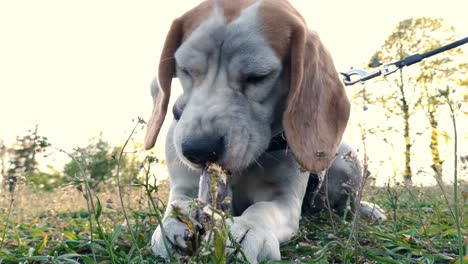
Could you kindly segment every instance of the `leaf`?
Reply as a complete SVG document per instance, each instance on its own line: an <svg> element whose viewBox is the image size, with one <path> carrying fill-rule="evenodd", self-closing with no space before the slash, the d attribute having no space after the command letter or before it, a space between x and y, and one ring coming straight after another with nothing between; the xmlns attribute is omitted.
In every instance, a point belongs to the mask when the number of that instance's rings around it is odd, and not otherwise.
<svg viewBox="0 0 468 264"><path fill-rule="evenodd" d="M468 262L468 256L464 256L463 260L464 260L465 263ZM455 264L460 264L461 262L459 258L458 260L453 263Z"/></svg>
<svg viewBox="0 0 468 264"><path fill-rule="evenodd" d="M408 242L412 242L413 240L412 236L410 235L404 234L402 238L404 241Z"/></svg>
<svg viewBox="0 0 468 264"><path fill-rule="evenodd" d="M79 237L76 235L68 231L63 231L62 234L66 237L72 240L79 240Z"/></svg>
<svg viewBox="0 0 468 264"><path fill-rule="evenodd" d="M47 246L48 238L49 233L47 232L46 232L43 238L39 244L38 244L36 248L36 252L40 254L46 247Z"/></svg>
<svg viewBox="0 0 468 264"><path fill-rule="evenodd" d="M215 251L214 254L215 259L215 263L225 263L226 255L226 238L227 238L223 231L225 231L217 228L216 228L212 231L214 231L214 239L213 243Z"/></svg>
<svg viewBox="0 0 468 264"><path fill-rule="evenodd" d="M111 239L111 244L114 245L121 233L122 227L122 225L117 225L117 227L115 229Z"/></svg>
<svg viewBox="0 0 468 264"><path fill-rule="evenodd" d="M57 256L56 257L55 259L57 260L61 260L63 261L58 263L81 263L77 261L74 259L80 258L84 259L86 256L74 253L68 253L70 254L65 254ZM85 263L94 263L94 261L90 262L86 262L85 260ZM87 258L89 258L88 256Z"/></svg>
<svg viewBox="0 0 468 264"><path fill-rule="evenodd" d="M93 264L95 263L93 259L92 258L88 256L82 255L81 257L85 264Z"/></svg>
<svg viewBox="0 0 468 264"><path fill-rule="evenodd" d="M32 226L37 224L39 220L39 218L37 215L33 220L30 225Z"/></svg>
<svg viewBox="0 0 468 264"><path fill-rule="evenodd" d="M100 215L101 217L102 210L102 206L100 200L97 196L95 196L97 200L96 204L97 208L96 209L96 213L95 218L98 219L99 219Z"/></svg>
<svg viewBox="0 0 468 264"><path fill-rule="evenodd" d="M395 264L399 264L402 262L395 260L394 260L390 258L378 256L372 255L367 255L367 256L370 260L374 260L379 262L377 263L382 263Z"/></svg>
<svg viewBox="0 0 468 264"><path fill-rule="evenodd" d="M36 236L43 236L45 235L45 231L43 229L37 228L33 228L28 230L31 235Z"/></svg>
<svg viewBox="0 0 468 264"><path fill-rule="evenodd" d="M457 229L453 228L449 228L451 229L447 229L444 233L447 235L457 235L458 233Z"/></svg>

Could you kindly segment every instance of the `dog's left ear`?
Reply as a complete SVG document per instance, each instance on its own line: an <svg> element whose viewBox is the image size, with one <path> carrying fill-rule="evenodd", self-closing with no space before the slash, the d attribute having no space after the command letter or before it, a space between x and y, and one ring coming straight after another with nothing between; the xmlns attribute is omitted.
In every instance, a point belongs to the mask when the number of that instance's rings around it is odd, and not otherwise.
<svg viewBox="0 0 468 264"><path fill-rule="evenodd" d="M348 121L350 112L350 105L342 82L335 68L331 57L315 32L309 32L305 23L298 23L292 32L290 43L291 80L286 109L283 118L283 124L289 145L296 159L303 168L312 172L317 172L328 168L335 157Z"/></svg>
<svg viewBox="0 0 468 264"><path fill-rule="evenodd" d="M160 86L158 90L156 79L152 85L153 110L147 125L147 132L145 137L144 146L146 150L151 149L154 145L163 123L167 110L170 97L172 80L175 75L176 69L174 54L181 43L183 37L182 22L180 19L176 19L172 24L166 38L160 60L158 74Z"/></svg>

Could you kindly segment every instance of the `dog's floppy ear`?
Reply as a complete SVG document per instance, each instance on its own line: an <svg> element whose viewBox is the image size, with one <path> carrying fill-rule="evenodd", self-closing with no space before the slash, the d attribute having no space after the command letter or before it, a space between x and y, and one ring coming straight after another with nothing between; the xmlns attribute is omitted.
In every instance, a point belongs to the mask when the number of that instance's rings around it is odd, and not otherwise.
<svg viewBox="0 0 468 264"><path fill-rule="evenodd" d="M310 32L305 24L301 22L293 29L290 42L291 70L291 79L286 108L283 118L283 124L289 145L296 159L303 168L312 172L322 171L328 167L335 157L348 121L350 110L350 105L343 85L335 68L331 57L315 32Z"/></svg>
<svg viewBox="0 0 468 264"><path fill-rule="evenodd" d="M172 24L166 38L160 59L158 75L160 85L158 90L157 83L152 83L153 110L147 125L147 132L145 137L144 146L146 150L151 149L154 145L163 123L167 111L171 90L172 79L175 75L176 69L175 70L176 65L175 61L174 54L182 42L183 34L182 23L180 19L176 19Z"/></svg>

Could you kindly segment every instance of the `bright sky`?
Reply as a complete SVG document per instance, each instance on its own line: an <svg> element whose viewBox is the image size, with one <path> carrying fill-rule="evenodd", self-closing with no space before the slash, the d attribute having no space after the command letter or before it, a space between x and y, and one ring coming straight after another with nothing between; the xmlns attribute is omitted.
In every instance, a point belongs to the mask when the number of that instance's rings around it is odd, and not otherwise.
<svg viewBox="0 0 468 264"><path fill-rule="evenodd" d="M54 145L67 149L77 146L85 146L89 139L103 133L103 138L117 145L122 143L133 126L132 120L138 116L148 119L151 108L149 85L156 71L161 48L168 28L173 19L199 2L193 0L165 1L65 0L0 0L0 138L11 144L17 135L39 124L39 134L47 136ZM424 1L420 0L366 1L297 1L291 1L307 20L310 28L318 31L334 58L338 70L345 71L352 67L362 67L379 47L398 21L411 17L429 16L446 18L448 23L454 25L462 38L468 36L468 0ZM144 133L140 132L135 138L141 140Z"/></svg>

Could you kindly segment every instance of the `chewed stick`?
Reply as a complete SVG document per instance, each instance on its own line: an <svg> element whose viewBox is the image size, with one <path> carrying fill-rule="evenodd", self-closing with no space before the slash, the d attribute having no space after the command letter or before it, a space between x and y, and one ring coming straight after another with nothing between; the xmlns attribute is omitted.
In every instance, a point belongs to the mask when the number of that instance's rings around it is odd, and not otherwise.
<svg viewBox="0 0 468 264"><path fill-rule="evenodd" d="M210 200L212 195L211 192L211 180L209 174L208 176L208 171L209 167L207 166L202 169L202 172L200 176L199 183L198 199L201 203L206 204L210 204Z"/></svg>
<svg viewBox="0 0 468 264"><path fill-rule="evenodd" d="M226 212L231 210L231 203L230 192L228 186L229 177L228 173L216 164L209 164L211 165L204 167L200 176L199 185L198 200L203 204L209 205L218 210Z"/></svg>
<svg viewBox="0 0 468 264"><path fill-rule="evenodd" d="M207 234L209 234L208 241L213 233L209 231L217 228L215 223L222 219L231 212L231 200L228 186L229 174L216 164L210 164L203 168L200 176L199 183L198 197L196 203L196 212L193 216L182 213L177 207L172 206L178 213L177 219L186 225L186 230L188 234L185 238L179 237L175 237L175 243L183 255L192 255L199 250L203 240Z"/></svg>

